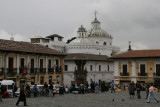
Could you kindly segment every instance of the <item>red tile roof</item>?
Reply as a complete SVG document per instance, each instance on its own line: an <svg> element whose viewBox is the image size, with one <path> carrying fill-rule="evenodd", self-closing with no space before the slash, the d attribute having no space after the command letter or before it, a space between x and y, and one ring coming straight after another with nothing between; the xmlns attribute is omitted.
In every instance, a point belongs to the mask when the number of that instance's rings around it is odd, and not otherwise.
<svg viewBox="0 0 160 107"><path fill-rule="evenodd" d="M155 58L160 57L160 49L155 49L151 50L134 50L119 54L111 57L111 58L115 59L126 58L146 58L148 57L152 58L150 57Z"/></svg>
<svg viewBox="0 0 160 107"><path fill-rule="evenodd" d="M32 44L28 42L22 42L22 41L20 42L16 41L6 40L0 39L0 51L4 51L8 52L6 51L17 52L23 52L30 53L43 54L58 55L65 55L60 52L49 48L41 45L36 44Z"/></svg>
<svg viewBox="0 0 160 107"><path fill-rule="evenodd" d="M92 61L90 60L95 61L111 61L113 60L109 59L109 57L105 55L98 55L90 54L76 53L70 53L72 54L67 54L67 55L64 60L88 60Z"/></svg>

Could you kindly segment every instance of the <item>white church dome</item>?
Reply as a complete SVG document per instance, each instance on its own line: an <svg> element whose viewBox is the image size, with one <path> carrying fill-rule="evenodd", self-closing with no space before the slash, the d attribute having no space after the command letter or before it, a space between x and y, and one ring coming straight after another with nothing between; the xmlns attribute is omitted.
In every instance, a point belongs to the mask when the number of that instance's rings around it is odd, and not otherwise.
<svg viewBox="0 0 160 107"><path fill-rule="evenodd" d="M110 36L107 32L102 29L101 30L100 23L97 19L96 17L95 20L94 19L92 23L91 21L92 27L87 33L88 37L94 37L92 36L101 37L110 37Z"/></svg>

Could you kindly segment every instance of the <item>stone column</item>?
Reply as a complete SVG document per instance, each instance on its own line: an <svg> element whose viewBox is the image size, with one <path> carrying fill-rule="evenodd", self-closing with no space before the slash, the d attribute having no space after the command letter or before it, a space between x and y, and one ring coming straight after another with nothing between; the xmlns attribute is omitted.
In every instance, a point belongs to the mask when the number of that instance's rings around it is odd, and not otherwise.
<svg viewBox="0 0 160 107"><path fill-rule="evenodd" d="M46 72L48 72L48 57L46 55Z"/></svg>
<svg viewBox="0 0 160 107"><path fill-rule="evenodd" d="M37 55L37 74L36 72L37 76L37 84L39 81L39 55Z"/></svg>
<svg viewBox="0 0 160 107"><path fill-rule="evenodd" d="M30 73L30 55L27 55L27 63L28 73Z"/></svg>
<svg viewBox="0 0 160 107"><path fill-rule="evenodd" d="M19 54L17 54L17 73L19 73L19 65L20 67L19 62Z"/></svg>
<svg viewBox="0 0 160 107"><path fill-rule="evenodd" d="M119 73L118 68L119 70L118 65L118 61L115 61L114 64L114 76L119 76Z"/></svg>
<svg viewBox="0 0 160 107"><path fill-rule="evenodd" d="M7 60L6 55L8 54L4 53L3 58L3 62L4 72L3 70L4 74L4 79L7 77L5 76L7 72L6 61Z"/></svg>
<svg viewBox="0 0 160 107"><path fill-rule="evenodd" d="M132 76L136 76L136 70L135 67L136 69L135 61L132 61Z"/></svg>
<svg viewBox="0 0 160 107"><path fill-rule="evenodd" d="M137 82L136 75L136 66L135 61L132 61L132 77L133 75L132 82L133 80L135 84Z"/></svg>

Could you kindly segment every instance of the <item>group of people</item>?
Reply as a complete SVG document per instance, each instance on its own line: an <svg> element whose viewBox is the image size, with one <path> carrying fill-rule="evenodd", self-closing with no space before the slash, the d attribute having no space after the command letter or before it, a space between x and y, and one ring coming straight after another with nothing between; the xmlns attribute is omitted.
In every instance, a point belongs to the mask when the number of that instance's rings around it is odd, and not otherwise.
<svg viewBox="0 0 160 107"><path fill-rule="evenodd" d="M128 89L129 89L130 99L133 98L134 98L135 92L136 90L137 92L137 96L140 100L141 96L140 92L142 89L142 87L138 81L136 84L132 81L129 86ZM154 91L154 86L153 88L152 84L148 84L146 87L146 95L147 103L150 103L150 99L152 95L153 97L157 102L158 104L159 102L159 101L156 97Z"/></svg>
<svg viewBox="0 0 160 107"><path fill-rule="evenodd" d="M111 86L111 84L106 84L103 80L100 84L97 82L91 81L90 85L89 83L88 85L88 82L87 82L83 84L81 83L82 84L73 83L71 87L70 89L69 87L69 91L71 92L76 90L77 91L81 94L88 93L98 93L100 90L102 92L109 91L109 89ZM115 90L114 91L115 93Z"/></svg>

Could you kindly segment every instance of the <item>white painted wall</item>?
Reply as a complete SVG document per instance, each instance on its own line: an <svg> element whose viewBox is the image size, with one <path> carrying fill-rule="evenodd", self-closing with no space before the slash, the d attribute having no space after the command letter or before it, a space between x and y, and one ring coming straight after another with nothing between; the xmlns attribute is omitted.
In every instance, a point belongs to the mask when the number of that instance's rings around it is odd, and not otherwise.
<svg viewBox="0 0 160 107"><path fill-rule="evenodd" d="M87 76L87 80L90 85L91 79L94 81L97 81L98 82L99 80L103 81L107 81L108 82L114 80L113 75L113 62L97 61L87 61L85 66L84 68L86 67L88 72ZM72 81L74 81L74 73L76 65L75 65L74 61L66 61L65 60L64 65L68 65L68 71L64 71L64 85L68 85L70 88L71 82ZM90 71L90 65L92 65L92 71ZM99 71L99 65L101 65L101 71ZM110 71L108 71L108 66L109 64Z"/></svg>

